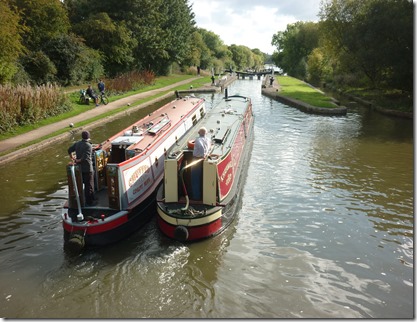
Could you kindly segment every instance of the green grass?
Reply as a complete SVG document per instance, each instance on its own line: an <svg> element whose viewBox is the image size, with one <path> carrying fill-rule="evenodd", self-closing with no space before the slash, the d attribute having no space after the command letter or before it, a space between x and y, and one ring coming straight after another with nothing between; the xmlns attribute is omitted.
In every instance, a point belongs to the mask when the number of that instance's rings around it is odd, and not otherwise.
<svg viewBox="0 0 417 322"><path fill-rule="evenodd" d="M0 135L0 140L2 140L18 135L26 133L37 128L58 122L72 117L78 115L91 109L91 105L79 104L79 90L87 86L80 86L78 87L71 87L70 90L64 89L66 91L72 105L72 110L66 113L45 119L36 123L15 128L14 130ZM156 89L162 88L187 79L196 77L192 75L172 75L170 76L162 76L156 78L155 84L147 86L137 90L109 97L109 102L112 102L122 98ZM210 78L208 77L201 77L192 82L172 89L148 98L132 102L131 106L139 105L170 92L174 93L175 90L183 90L188 89L192 84L195 89L211 82ZM85 125L94 121L130 108L126 106L101 115L96 118L87 120L78 126ZM67 128L62 130L49 136L50 137L66 132Z"/></svg>
<svg viewBox="0 0 417 322"><path fill-rule="evenodd" d="M286 76L278 76L278 82L280 86L280 95L298 100L316 107L333 108L338 107L332 103L332 99L320 91L297 79L292 77Z"/></svg>

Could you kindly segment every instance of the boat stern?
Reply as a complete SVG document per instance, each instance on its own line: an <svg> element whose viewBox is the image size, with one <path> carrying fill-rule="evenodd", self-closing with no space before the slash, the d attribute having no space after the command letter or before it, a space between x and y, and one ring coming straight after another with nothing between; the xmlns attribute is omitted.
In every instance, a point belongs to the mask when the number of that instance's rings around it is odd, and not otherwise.
<svg viewBox="0 0 417 322"><path fill-rule="evenodd" d="M178 204L166 204L161 202L157 202L158 222L159 229L168 237L182 242L191 241L195 241L210 237L218 233L222 227L222 207L212 207L208 209L204 208L201 206L191 206L187 209L178 207Z"/></svg>

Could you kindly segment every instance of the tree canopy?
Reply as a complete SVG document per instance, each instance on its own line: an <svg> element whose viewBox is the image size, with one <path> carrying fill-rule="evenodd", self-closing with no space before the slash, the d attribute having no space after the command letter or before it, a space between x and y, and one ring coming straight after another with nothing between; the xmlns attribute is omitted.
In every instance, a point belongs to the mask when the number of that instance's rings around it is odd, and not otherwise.
<svg viewBox="0 0 417 322"><path fill-rule="evenodd" d="M273 36L272 43L277 49L273 56L274 62L290 75L316 83L323 81L327 81L354 86L366 86L376 88L390 88L413 92L413 50L414 6L411 0L325 0L321 2L320 19L318 23L299 22L288 25L284 32L278 32Z"/></svg>
<svg viewBox="0 0 417 322"><path fill-rule="evenodd" d="M184 69L191 66L199 66L205 69L221 72L226 68L254 68L263 64L265 56L259 51L255 51L243 46L226 46L219 36L210 31L199 28L195 25L193 9L187 0L2 0L0 4L0 40L4 45L0 50L0 84L11 82L40 84L48 82L57 82L63 85L81 83L105 76L109 77L135 70L148 70L158 75L165 75L170 72L171 66L177 65Z"/></svg>
<svg viewBox="0 0 417 322"><path fill-rule="evenodd" d="M8 0L0 1L0 42L3 46L0 46L0 84L3 83L9 82L18 71L18 58L24 54L24 47L22 43L22 35L26 29L20 24L20 16L16 7L11 4Z"/></svg>
<svg viewBox="0 0 417 322"><path fill-rule="evenodd" d="M306 58L318 45L319 38L318 27L317 23L309 22L295 22L297 23L287 25L287 29L284 31L280 31L273 35L272 44L276 46L278 50L272 55L277 66L279 66L286 72L291 75L302 79L305 78L306 72Z"/></svg>

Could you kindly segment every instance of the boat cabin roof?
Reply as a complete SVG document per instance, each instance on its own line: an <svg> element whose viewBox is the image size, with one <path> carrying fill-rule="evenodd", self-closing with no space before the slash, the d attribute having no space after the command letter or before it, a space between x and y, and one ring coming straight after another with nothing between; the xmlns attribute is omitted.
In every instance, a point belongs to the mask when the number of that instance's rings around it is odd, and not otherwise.
<svg viewBox="0 0 417 322"><path fill-rule="evenodd" d="M183 138L179 143L179 146L173 150L187 149L187 142L198 137L198 132L201 127L204 127L208 130L206 135L212 139L212 150L211 154L222 155L232 146L234 139L237 134L238 130L250 103L250 99L242 96L231 96L226 99L223 99L218 105L207 111L207 114L200 123L193 128L187 138Z"/></svg>
<svg viewBox="0 0 417 322"><path fill-rule="evenodd" d="M148 149L162 140L166 131L172 127L178 125L185 116L192 112L196 104L201 104L205 101L203 99L191 96L188 96L184 98L178 98L165 105L141 119L131 125L108 139L101 144L103 150L117 149L117 148L134 151L139 153Z"/></svg>

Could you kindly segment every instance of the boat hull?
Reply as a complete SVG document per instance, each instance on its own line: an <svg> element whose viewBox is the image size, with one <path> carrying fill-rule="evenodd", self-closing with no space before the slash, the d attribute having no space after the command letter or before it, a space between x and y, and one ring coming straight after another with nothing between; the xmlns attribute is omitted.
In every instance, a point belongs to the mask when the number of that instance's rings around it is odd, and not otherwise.
<svg viewBox="0 0 417 322"><path fill-rule="evenodd" d="M74 252L80 251L85 247L93 248L105 246L116 243L128 237L147 224L156 214L155 209L156 204L155 199L156 192L154 192L136 207L130 210L119 212L110 216L111 220L107 221L101 219L97 219L89 221L77 222L74 213L71 217L75 220L70 224L63 220L64 240L64 249ZM86 216L90 215L88 209L83 209L83 215ZM64 207L64 218L66 213L68 217L68 213L70 209ZM94 213L100 210L94 209Z"/></svg>
<svg viewBox="0 0 417 322"><path fill-rule="evenodd" d="M188 133L195 123L205 115L205 100L193 97L177 98L177 99L167 104L101 143L94 151L95 190L96 204L91 207L85 204L81 171L79 167L71 163L67 165L68 188L68 200L62 211L62 222L64 233L64 248L79 253L83 248L104 246L118 242L143 227L156 213L155 199L157 190L162 181L164 172L163 167L167 152L176 142Z"/></svg>
<svg viewBox="0 0 417 322"><path fill-rule="evenodd" d="M212 237L221 233L235 220L241 200L248 167L253 144L253 131L254 119L250 108L245 119L248 123L242 122L240 130L236 130L237 135L234 141L235 145L228 154L223 155L216 165L217 179L217 187L218 199L224 197L214 204L208 205L201 201L189 200L189 206L184 198L175 202L171 202L167 201L168 197L163 185L159 186L157 197L157 210L158 214L157 219L158 226L161 232L168 237L183 242L190 242L197 241ZM200 215L187 214L184 210L188 206ZM170 175L165 181L170 180Z"/></svg>

